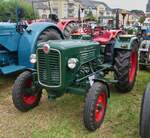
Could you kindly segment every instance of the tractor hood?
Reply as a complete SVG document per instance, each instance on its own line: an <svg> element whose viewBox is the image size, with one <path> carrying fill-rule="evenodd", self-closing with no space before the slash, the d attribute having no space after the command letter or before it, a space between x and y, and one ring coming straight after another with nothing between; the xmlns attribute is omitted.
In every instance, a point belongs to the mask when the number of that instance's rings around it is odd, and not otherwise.
<svg viewBox="0 0 150 138"><path fill-rule="evenodd" d="M99 46L99 43L94 42L90 41L80 40L53 40L55 41L50 41L46 42L46 43L47 44L51 47L49 48L57 49L62 51L71 50L76 50L81 48L85 48L90 46L95 47L95 46ZM40 48L44 46L45 43L43 43L39 44L39 46Z"/></svg>
<svg viewBox="0 0 150 138"><path fill-rule="evenodd" d="M16 27L16 23L10 23L4 22L0 22L0 30L13 29L17 28Z"/></svg>
<svg viewBox="0 0 150 138"><path fill-rule="evenodd" d="M6 49L12 52L16 52L18 48L18 46L19 40L21 35L16 31L16 23L10 23L4 22L0 22L0 45L2 45Z"/></svg>
<svg viewBox="0 0 150 138"><path fill-rule="evenodd" d="M97 57L98 55L99 57L100 49L99 43L90 41L80 40L58 40L56 41L49 41L45 44L47 45L48 43L49 47L49 53L51 53L51 50L56 50L60 52L63 57L67 59L70 58L78 58L81 64L85 64L84 63L89 61ZM43 49L44 52L44 47L45 43L42 44L41 43L38 49Z"/></svg>
<svg viewBox="0 0 150 138"><path fill-rule="evenodd" d="M114 48L119 49L127 49L131 50L133 45L132 45L134 41L138 44L138 38L134 35L120 35L116 40L116 42Z"/></svg>
<svg viewBox="0 0 150 138"><path fill-rule="evenodd" d="M36 58L37 60L37 64L38 78L41 85L51 88L65 89L65 86L71 85L71 84L74 80L76 73L74 72L78 72L81 66L100 57L100 48L99 43L91 42L93 41L77 40L64 40L58 41L49 41L48 42L39 44L39 47L36 52L37 54ZM75 64L75 67L70 67L69 65L72 61L72 59ZM46 80L44 76L49 76L52 78Z"/></svg>

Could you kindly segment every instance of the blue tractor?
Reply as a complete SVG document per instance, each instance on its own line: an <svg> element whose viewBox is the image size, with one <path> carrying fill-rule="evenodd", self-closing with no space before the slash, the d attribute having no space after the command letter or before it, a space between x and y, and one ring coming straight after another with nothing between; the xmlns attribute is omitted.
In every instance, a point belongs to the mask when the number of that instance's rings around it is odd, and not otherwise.
<svg viewBox="0 0 150 138"><path fill-rule="evenodd" d="M0 23L0 74L7 75L5 74L10 74L15 72L24 70L28 68L34 68L33 64L30 63L30 55L35 54L37 44L40 43L50 40L64 39L62 32L61 32L55 24L46 22L33 23L30 25L28 25L21 20L23 17L23 10L22 10L18 8L17 11L17 22L15 23L4 22Z"/></svg>

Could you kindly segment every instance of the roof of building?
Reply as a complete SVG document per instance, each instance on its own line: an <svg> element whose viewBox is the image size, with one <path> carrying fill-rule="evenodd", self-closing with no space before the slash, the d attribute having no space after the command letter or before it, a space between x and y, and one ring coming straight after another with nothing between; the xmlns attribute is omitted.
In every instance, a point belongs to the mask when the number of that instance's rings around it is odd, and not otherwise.
<svg viewBox="0 0 150 138"><path fill-rule="evenodd" d="M50 0L25 0L28 2L33 3L35 8L38 9L49 9L49 8L46 3Z"/></svg>
<svg viewBox="0 0 150 138"><path fill-rule="evenodd" d="M98 4L99 5L102 4L103 5L107 8L105 9L110 11L111 10L112 10L106 3L95 0L73 0L76 2L80 2L81 3L83 7L90 8L88 7L92 8L96 8ZM35 8L40 9L49 9L48 5L45 3L49 1L50 0L25 0L28 2L32 3L33 1Z"/></svg>
<svg viewBox="0 0 150 138"><path fill-rule="evenodd" d="M96 7L91 0L82 0L80 1L83 6L86 7L96 8Z"/></svg>
<svg viewBox="0 0 150 138"><path fill-rule="evenodd" d="M105 6L107 11L108 9L109 11L112 10L106 3L99 1L95 0L91 0L92 2L95 6L100 5L100 4Z"/></svg>
<svg viewBox="0 0 150 138"><path fill-rule="evenodd" d="M86 7L96 8L99 4L100 6L100 4L105 6L107 11L108 9L109 11L112 10L106 3L100 1L94 0L80 0L81 4Z"/></svg>

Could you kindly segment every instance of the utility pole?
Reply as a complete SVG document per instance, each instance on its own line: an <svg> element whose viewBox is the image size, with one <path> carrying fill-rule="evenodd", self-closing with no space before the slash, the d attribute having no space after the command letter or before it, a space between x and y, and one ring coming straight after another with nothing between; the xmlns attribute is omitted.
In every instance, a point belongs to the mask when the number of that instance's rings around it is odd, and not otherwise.
<svg viewBox="0 0 150 138"><path fill-rule="evenodd" d="M116 12L116 29L119 29L119 9L117 9Z"/></svg>
<svg viewBox="0 0 150 138"><path fill-rule="evenodd" d="M51 1L49 0L48 3L50 14L52 14L51 3Z"/></svg>
<svg viewBox="0 0 150 138"><path fill-rule="evenodd" d="M78 21L81 21L81 10L80 12L81 8L79 3L78 12Z"/></svg>
<svg viewBox="0 0 150 138"><path fill-rule="evenodd" d="M32 6L33 14L35 22L36 22L36 17L34 7L34 1L32 1Z"/></svg>
<svg viewBox="0 0 150 138"><path fill-rule="evenodd" d="M127 11L126 10L122 10L122 14L121 12L123 19L123 28L125 24L125 18L127 14Z"/></svg>

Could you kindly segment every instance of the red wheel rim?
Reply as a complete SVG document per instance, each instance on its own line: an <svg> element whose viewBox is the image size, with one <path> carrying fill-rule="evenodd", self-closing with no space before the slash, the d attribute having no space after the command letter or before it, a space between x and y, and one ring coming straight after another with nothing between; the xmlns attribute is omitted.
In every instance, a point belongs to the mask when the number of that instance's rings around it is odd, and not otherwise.
<svg viewBox="0 0 150 138"><path fill-rule="evenodd" d="M107 97L106 92L101 92L101 93L98 97L96 103L95 114L95 118L96 122L100 122L103 118L105 113L107 102Z"/></svg>
<svg viewBox="0 0 150 138"><path fill-rule="evenodd" d="M36 99L36 96L35 95L31 95L23 94L23 102L28 105L33 105L31 104L35 103ZM29 90L32 86L32 79L28 79L30 80L27 80L25 84L25 88L29 88Z"/></svg>
<svg viewBox="0 0 150 138"><path fill-rule="evenodd" d="M129 82L133 82L135 77L137 65L137 53L136 52L132 52L130 59L130 64L131 66L129 72Z"/></svg>
<svg viewBox="0 0 150 138"><path fill-rule="evenodd" d="M36 100L36 96L24 96L23 99L24 103L29 104L27 105L32 105Z"/></svg>

